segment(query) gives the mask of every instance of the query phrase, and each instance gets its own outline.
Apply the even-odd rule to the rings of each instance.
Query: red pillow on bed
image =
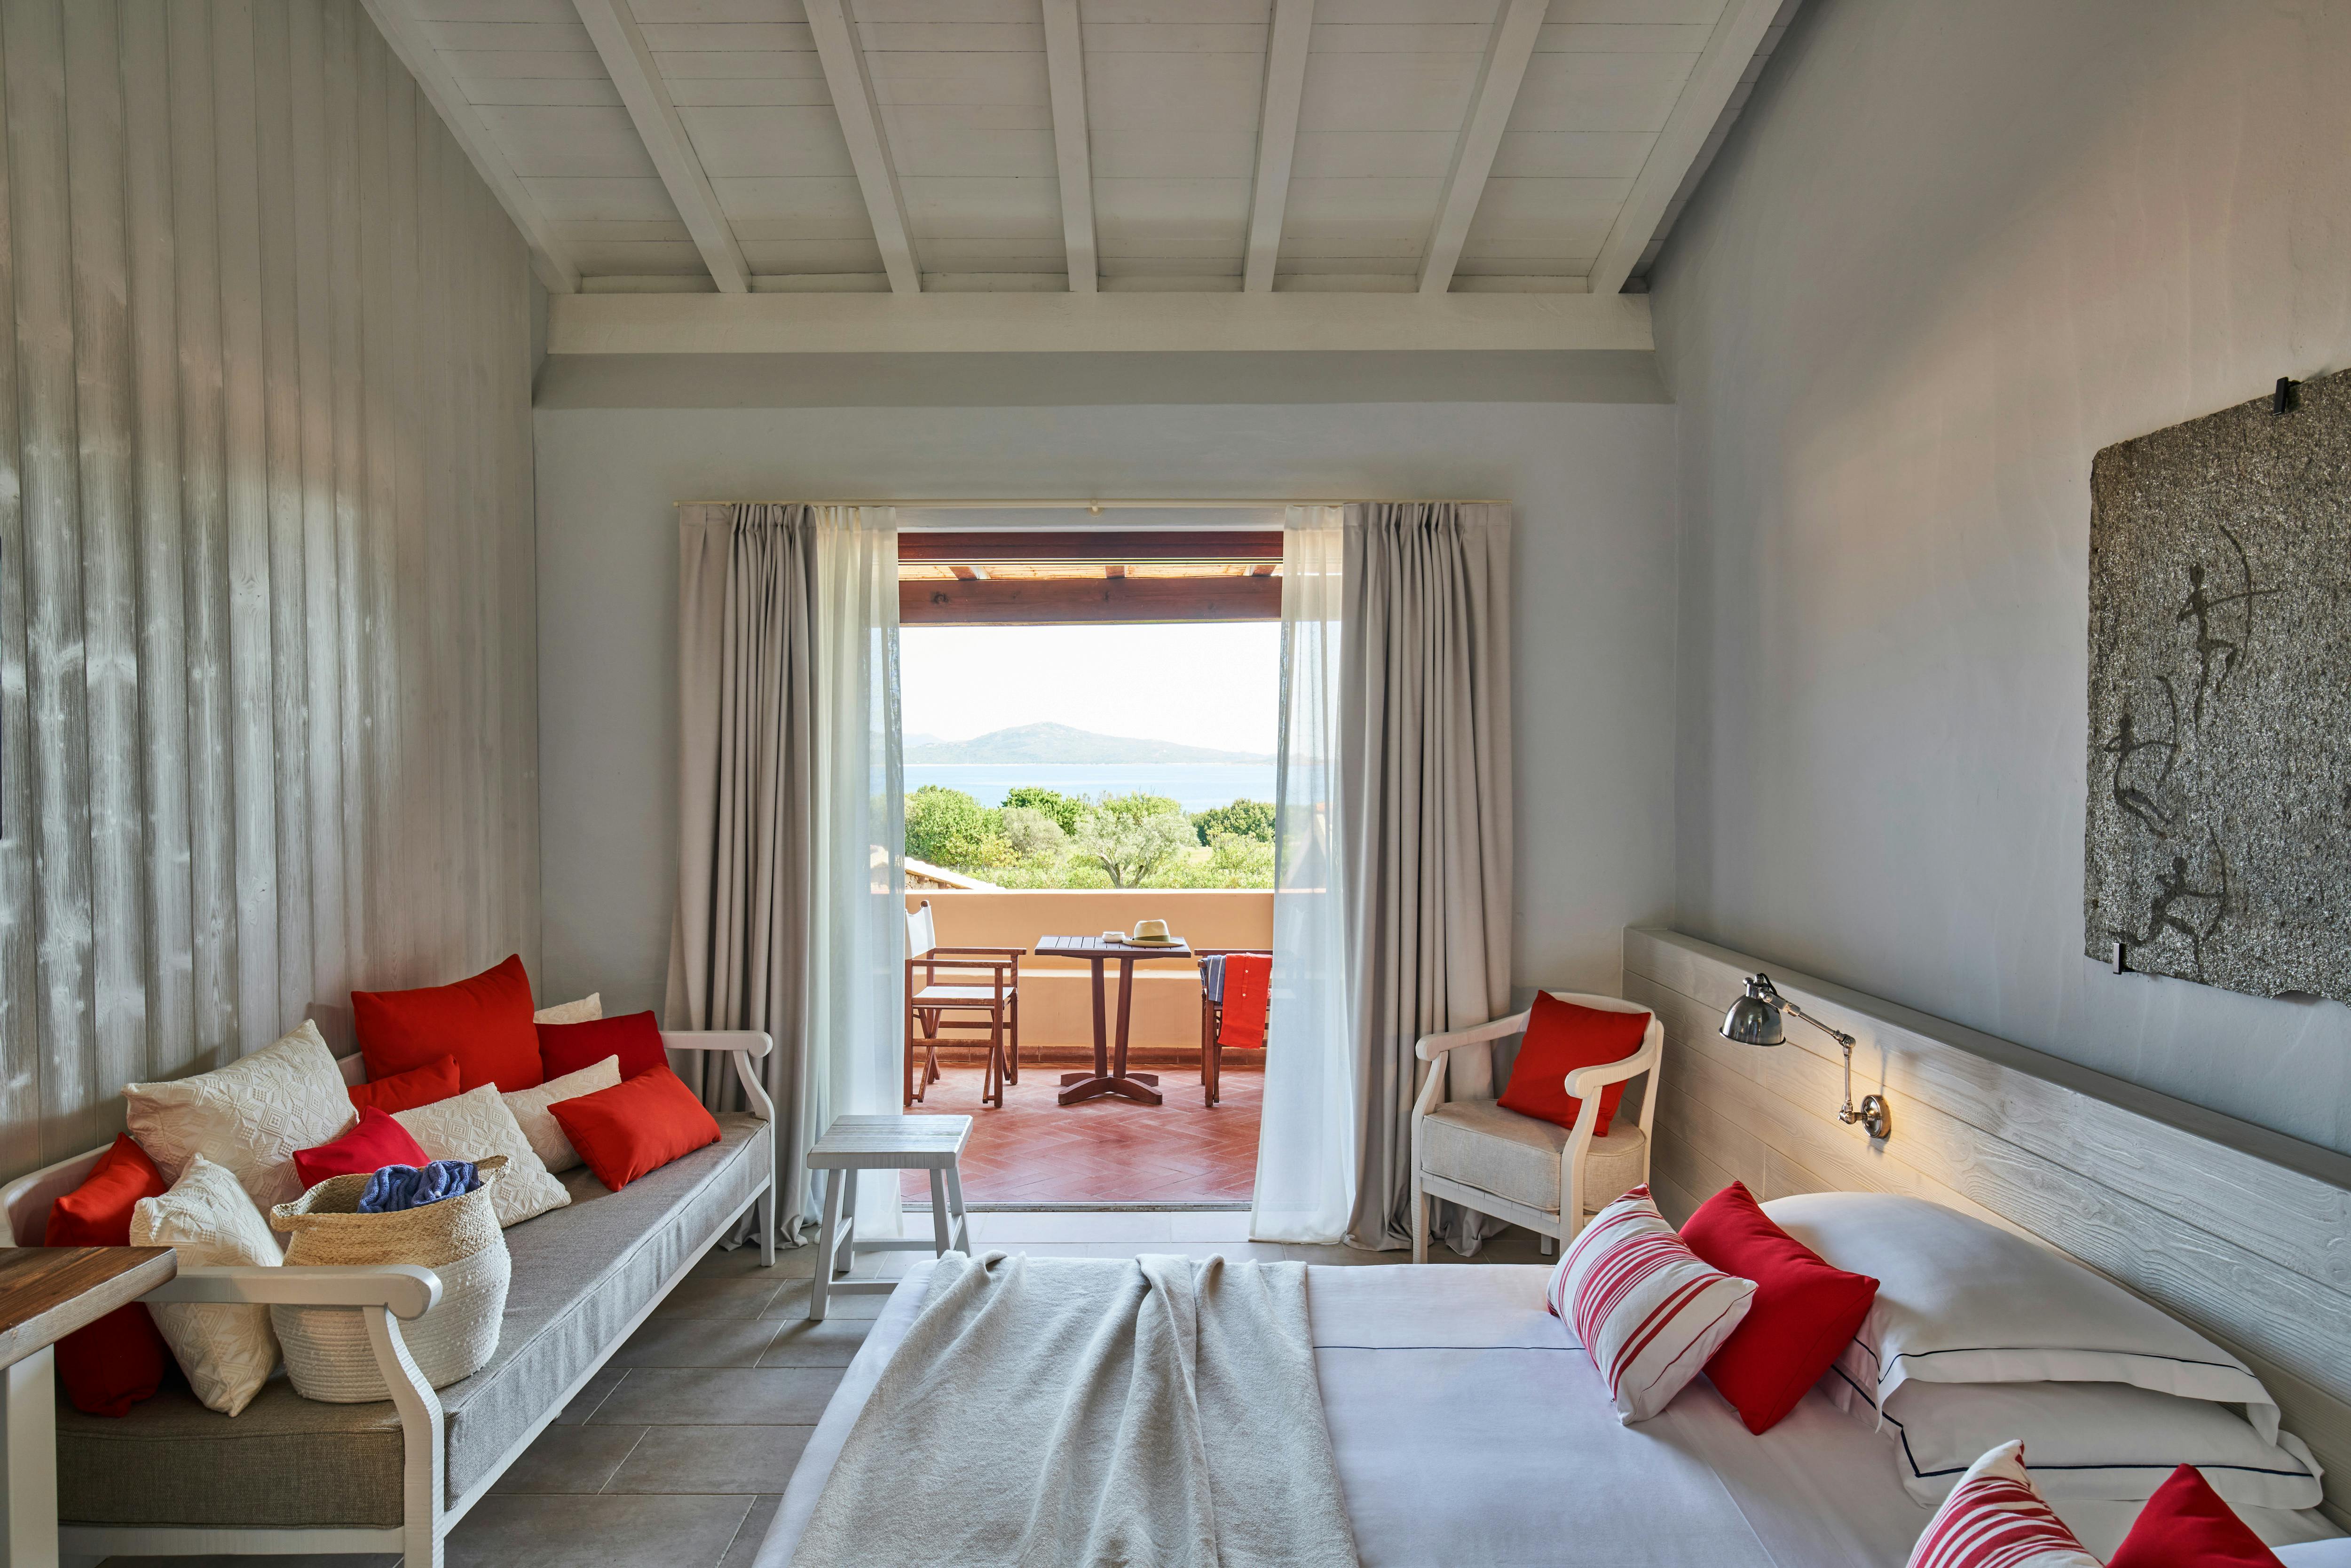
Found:
[[[1565,1092],[1564,1078],[1571,1070],[1621,1061],[1639,1051],[1651,1015],[1585,1008],[1538,991],[1509,1082],[1498,1103],[1503,1108],[1573,1129],[1582,1103]],[[1625,1087],[1623,1081],[1603,1088],[1593,1136],[1606,1136]]]
[[[122,1417],[134,1403],[154,1396],[171,1364],[170,1354],[143,1303],[135,1301],[117,1309],[57,1341],[55,1349],[55,1372],[75,1408],[91,1415]],[[75,1190],[53,1203],[42,1243],[48,1247],[126,1247],[133,1207],[141,1198],[162,1197],[170,1186],[154,1163],[128,1134],[120,1134]]]
[[[1709,1266],[1757,1283],[1748,1315],[1707,1364],[1706,1374],[1754,1434],[1761,1434],[1784,1418],[1851,1341],[1874,1303],[1878,1280],[1834,1269],[1772,1222],[1743,1184],[1735,1181],[1699,1207],[1679,1230],[1684,1243]]]
[[[2128,1534],[2108,1563],[2108,1568],[2282,1568],[2282,1563],[2192,1467],[2182,1464],[2146,1503]]]
[[[709,1111],[673,1071],[664,1066],[627,1078],[619,1085],[554,1103],[546,1108],[598,1179],[614,1191],[686,1154],[719,1140],[723,1133]]]

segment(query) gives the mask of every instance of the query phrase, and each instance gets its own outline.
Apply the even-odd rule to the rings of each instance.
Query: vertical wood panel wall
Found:
[[[348,990],[455,979],[515,950],[537,960],[536,696],[527,251],[510,224],[355,0],[0,0],[0,1177],[90,1146],[120,1127],[122,1082],[198,1071],[267,1043],[307,1015],[347,1039]]]

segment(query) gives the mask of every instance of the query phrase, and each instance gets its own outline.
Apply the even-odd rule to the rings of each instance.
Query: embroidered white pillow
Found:
[[[282,1265],[282,1256],[265,1219],[234,1174],[198,1154],[165,1196],[140,1199],[132,1212],[129,1237],[131,1246],[172,1246],[182,1266]],[[148,1310],[198,1398],[206,1407],[235,1417],[262,1387],[280,1356],[266,1305],[149,1303]]]
[[[500,1179],[491,1184],[493,1210],[502,1228],[569,1204],[570,1193],[549,1174],[493,1083],[485,1083],[467,1092],[393,1114],[395,1119],[422,1145],[429,1158],[477,1161],[503,1154],[509,1160]]]
[[[592,993],[586,998],[537,1010],[534,1015],[534,1023],[559,1025],[601,1020],[601,993]]]
[[[532,1088],[500,1096],[531,1146],[550,1174],[576,1168],[583,1161],[547,1107],[550,1104],[619,1085],[622,1080],[617,1055]]]
[[[2101,1568],[2033,1489],[2022,1459],[2023,1444],[2011,1439],[1977,1458],[1940,1507],[1913,1549],[1907,1568]]]
[[[1657,1415],[1689,1382],[1746,1316],[1757,1288],[1754,1282],[1722,1272],[1699,1260],[1660,1214],[1644,1184],[1606,1207],[1576,1237],[1554,1270],[1546,1295],[1551,1311],[1567,1324],[1598,1369],[1625,1425]]]
[[[177,1182],[197,1155],[231,1171],[261,1209],[299,1196],[303,1188],[290,1161],[294,1152],[330,1142],[350,1129],[358,1120],[340,1069],[313,1022],[308,1020],[271,1045],[214,1071],[174,1081],[126,1085],[128,1130],[170,1181]]]

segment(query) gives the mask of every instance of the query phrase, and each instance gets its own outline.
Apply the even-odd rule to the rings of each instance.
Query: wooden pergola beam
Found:
[[[1033,625],[1090,623],[1259,622],[1280,619],[1281,580],[1251,575],[1243,577],[901,580],[899,588],[902,625]]]
[[[1283,553],[1280,530],[1089,530],[987,531],[901,530],[898,559],[906,563],[971,565],[992,563],[1093,562],[1144,563],[1279,562]]]

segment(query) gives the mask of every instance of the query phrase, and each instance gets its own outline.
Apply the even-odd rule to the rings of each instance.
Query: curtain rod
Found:
[[[1506,505],[1508,501],[1489,498],[1359,498],[1353,503],[1332,499],[1224,498],[1120,498],[1092,499],[914,498],[816,498],[762,503],[739,500],[699,500],[673,502],[673,507],[749,504],[791,504],[819,506],[892,507],[911,509],[1060,509],[1097,511],[1106,509],[1261,509],[1296,506],[1361,504],[1430,504],[1435,501],[1463,505],[1475,504]]]

